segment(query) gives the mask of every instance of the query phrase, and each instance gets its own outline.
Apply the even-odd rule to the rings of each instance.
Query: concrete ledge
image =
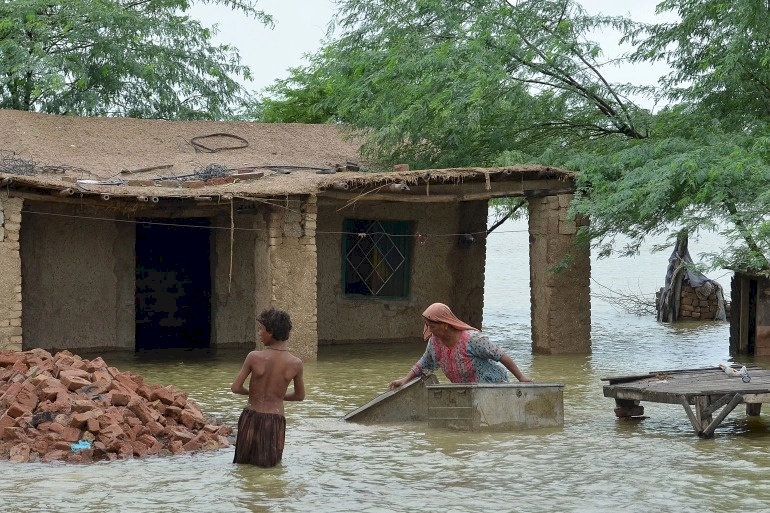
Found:
[[[442,427],[460,430],[475,431],[506,431],[535,428],[563,426],[564,418],[563,393],[564,384],[544,384],[516,383],[512,384],[443,384],[428,385],[428,422],[430,427]]]
[[[563,391],[565,385],[556,383],[546,384],[517,383],[513,384],[439,384],[434,374],[423,378],[416,378],[398,389],[386,392],[344,416],[343,420],[369,424],[424,421],[431,427],[470,431],[511,431],[534,428],[563,426],[564,418]]]
[[[439,383],[434,374],[419,378],[415,378],[398,389],[388,391],[378,396],[371,401],[344,416],[342,420],[371,424],[393,422],[426,421],[428,417],[428,397],[426,385],[430,383]]]

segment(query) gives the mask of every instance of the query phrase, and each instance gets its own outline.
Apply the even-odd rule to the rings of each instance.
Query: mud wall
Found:
[[[119,223],[103,219],[109,215],[108,211],[91,212],[75,206],[28,202],[22,217],[21,244],[21,268],[23,279],[24,303],[22,322],[25,327],[23,349],[40,348],[52,351],[63,349],[78,350],[133,349],[135,308],[134,227],[132,223]]]
[[[317,356],[317,333],[316,290],[317,274],[315,237],[317,212],[315,197],[307,197],[300,199],[288,199],[281,204],[270,208],[266,218],[267,258],[263,258],[261,252],[255,259],[255,266],[264,267],[270,272],[259,275],[255,284],[256,304],[256,312],[271,306],[286,310],[291,316],[293,327],[290,337],[289,346],[294,354],[305,360],[315,360]]]
[[[0,191],[0,351],[5,350],[21,351],[22,347],[22,299],[20,245],[19,240],[21,221],[22,200],[17,198],[9,198],[7,193]]]
[[[574,244],[578,226],[568,218],[568,209],[572,194],[530,199],[529,206],[531,306],[532,312],[532,353],[549,354],[589,353],[591,349],[590,336],[591,323],[590,306],[590,247]]]
[[[452,204],[418,203],[387,203],[362,201],[344,208],[344,204],[321,198],[318,207],[318,338],[320,344],[340,344],[366,342],[422,342],[421,312],[432,302],[447,303],[459,317],[475,326],[481,326],[483,310],[484,270],[485,265],[487,204],[483,201]],[[344,220],[349,218],[375,220],[408,221],[414,223],[415,236],[412,250],[409,295],[403,299],[383,299],[368,297],[351,297],[344,294],[342,279],[343,261],[342,230]],[[460,233],[474,234],[473,242],[461,241]]]
[[[212,237],[213,242],[212,261],[213,276],[212,287],[212,345],[219,347],[244,347],[252,350],[258,341],[255,309],[258,294],[265,296],[270,293],[263,282],[261,287],[256,287],[257,275],[263,280],[268,271],[264,263],[266,259],[265,235],[265,223],[261,216],[254,212],[247,214],[233,214],[232,220],[228,212],[218,215],[212,221],[212,226],[226,227],[222,229],[216,229]],[[231,225],[231,219],[233,224],[233,230],[225,228]],[[255,257],[257,262],[262,262],[261,266],[255,264]]]

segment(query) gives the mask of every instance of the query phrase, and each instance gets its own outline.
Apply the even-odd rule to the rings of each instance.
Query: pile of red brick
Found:
[[[198,404],[174,387],[145,384],[141,376],[109,367],[100,356],[89,361],[64,350],[53,355],[41,348],[23,352],[0,352],[0,458],[17,462],[44,461],[90,462],[94,461],[139,458],[152,455],[167,455],[206,450],[215,450],[231,446],[233,428],[204,416]]]

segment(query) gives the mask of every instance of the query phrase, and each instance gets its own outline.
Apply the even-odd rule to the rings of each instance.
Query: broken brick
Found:
[[[214,450],[231,445],[232,427],[207,419],[197,403],[188,399],[187,394],[171,386],[145,384],[142,376],[110,367],[100,358],[86,360],[65,350],[52,355],[41,348],[22,352],[0,352],[0,458],[23,462],[31,461],[83,463],[145,457],[153,455],[165,456],[203,450]],[[91,442],[91,448],[73,449],[72,444],[83,441]]]

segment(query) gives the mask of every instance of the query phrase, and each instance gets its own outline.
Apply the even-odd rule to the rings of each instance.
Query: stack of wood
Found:
[[[40,348],[24,352],[0,352],[0,458],[17,462],[44,461],[90,462],[94,461],[139,458],[154,455],[167,455],[206,450],[218,450],[232,445],[232,428],[213,419],[206,418],[199,405],[173,386],[147,385],[141,376],[109,367],[100,356],[89,361],[65,350],[54,355]]]

